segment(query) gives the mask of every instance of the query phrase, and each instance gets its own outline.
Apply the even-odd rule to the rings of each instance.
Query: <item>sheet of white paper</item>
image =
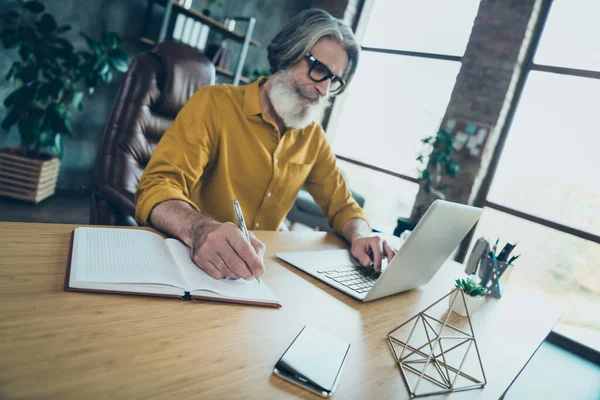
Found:
[[[102,283],[141,283],[164,284],[184,288],[184,280],[171,255],[162,237],[151,232],[133,229],[95,228],[80,227],[75,230],[73,261],[76,273],[75,278],[79,281],[88,281]]]
[[[167,239],[166,242],[176,260],[177,264],[181,266],[181,270],[187,285],[189,291],[200,290],[207,290],[230,297],[239,299],[260,300],[278,300],[264,283],[259,284],[255,279],[248,281],[243,279],[233,280],[228,279],[216,280],[209,276],[196,265],[191,258],[190,249],[182,243],[173,239]]]

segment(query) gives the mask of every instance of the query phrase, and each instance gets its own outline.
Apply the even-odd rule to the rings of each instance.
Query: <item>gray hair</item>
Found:
[[[342,93],[346,89],[356,70],[360,50],[351,28],[341,20],[333,17],[325,11],[318,9],[309,9],[299,13],[288,22],[267,47],[269,64],[272,73],[285,69],[301,60],[320,39],[325,38],[335,40],[344,48],[348,55],[348,65],[342,77],[346,84],[336,94]]]

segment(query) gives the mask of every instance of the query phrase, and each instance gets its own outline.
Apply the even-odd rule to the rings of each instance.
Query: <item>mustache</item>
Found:
[[[320,96],[312,90],[298,85],[296,88],[297,93],[301,96],[308,99],[313,101],[316,100],[320,100]]]

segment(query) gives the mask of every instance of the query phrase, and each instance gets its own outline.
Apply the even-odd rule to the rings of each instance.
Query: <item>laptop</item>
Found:
[[[354,298],[366,302],[417,288],[429,282],[478,220],[482,210],[478,208],[442,200],[435,200],[393,258],[378,276],[361,266],[351,255],[349,250],[334,250],[291,252],[279,252],[275,255],[280,259],[309,274]]]

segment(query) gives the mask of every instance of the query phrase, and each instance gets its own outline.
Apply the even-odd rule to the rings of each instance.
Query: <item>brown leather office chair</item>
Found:
[[[94,175],[94,187],[92,191],[90,224],[111,225],[136,225],[134,195],[143,171],[160,139],[189,98],[202,86],[215,84],[215,69],[211,61],[197,50],[182,43],[170,41],[157,44],[149,53],[138,56],[130,66],[108,118],[100,143],[96,160]]]

